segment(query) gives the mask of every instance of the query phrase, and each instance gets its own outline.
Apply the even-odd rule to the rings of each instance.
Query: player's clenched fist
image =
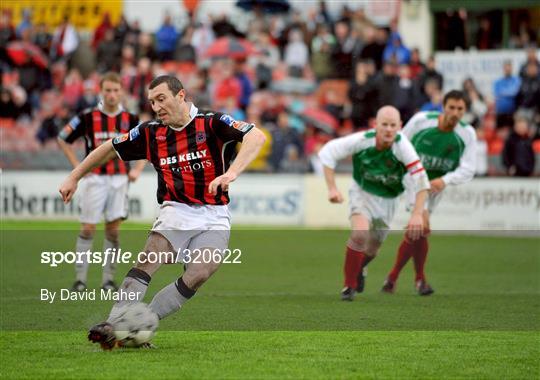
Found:
[[[343,201],[344,200],[342,195],[338,189],[330,189],[328,195],[328,200],[332,203],[342,203]]]
[[[423,216],[420,214],[413,214],[411,217],[407,226],[407,230],[406,234],[409,239],[413,241],[417,240],[421,237],[424,230]]]
[[[70,202],[77,188],[77,182],[79,182],[70,176],[68,176],[64,181],[60,187],[59,190],[63,200],[66,204]]]
[[[209,184],[208,191],[210,194],[215,195],[217,194],[217,190],[220,186],[223,192],[228,191],[229,187],[229,184],[235,180],[237,176],[234,174],[228,173],[226,173],[216,178]]]

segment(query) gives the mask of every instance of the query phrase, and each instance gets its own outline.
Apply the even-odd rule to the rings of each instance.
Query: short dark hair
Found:
[[[179,92],[181,90],[184,88],[180,80],[179,81],[176,77],[169,75],[163,75],[157,77],[153,79],[149,85],[149,89],[153,89],[163,83],[167,83],[167,86],[171,93],[176,96]]]
[[[445,95],[443,99],[443,106],[446,105],[447,101],[450,99],[459,100],[463,100],[467,106],[467,98],[464,92],[462,91],[456,90],[452,90],[445,94]]]

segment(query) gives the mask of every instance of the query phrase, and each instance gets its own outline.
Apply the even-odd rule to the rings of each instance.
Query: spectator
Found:
[[[187,62],[195,64],[197,61],[197,54],[195,48],[191,43],[194,29],[191,25],[188,25],[184,31],[183,35],[180,39],[174,55],[174,60],[178,62]]]
[[[495,80],[494,87],[496,122],[497,128],[503,128],[510,127],[513,123],[513,114],[516,109],[516,97],[519,91],[521,82],[519,78],[512,75],[512,65],[511,61],[505,61],[503,65],[503,70],[504,76],[496,81]]]
[[[536,47],[533,46],[528,48],[526,54],[526,61],[522,65],[520,68],[519,74],[521,78],[525,77],[528,64],[532,63],[536,65],[538,69],[538,72],[540,72],[540,61],[539,61],[537,56]]]
[[[312,68],[316,77],[319,81],[328,78],[332,72],[332,65],[331,54],[334,49],[334,47],[336,40],[333,34],[331,33],[327,24],[323,23],[317,26],[317,32],[312,40],[311,47],[312,54],[311,57]]]
[[[91,80],[87,80],[83,82],[83,95],[79,98],[75,108],[76,113],[79,113],[88,108],[93,107],[97,105],[99,100],[95,90],[95,83]],[[66,124],[64,123],[62,127]]]
[[[479,22],[479,27],[476,36],[476,47],[480,50],[485,50],[492,49],[496,48],[496,38],[494,34],[494,30],[491,21],[486,17],[482,17]]]
[[[227,36],[238,36],[238,33],[234,25],[230,22],[226,14],[221,14],[213,20],[212,27],[215,37],[216,38]]]
[[[138,38],[138,42],[135,46],[135,54],[137,61],[145,57],[153,61],[157,61],[157,54],[154,48],[153,43],[152,36],[147,33],[141,32]]]
[[[466,21],[467,15],[465,9],[460,9],[457,11],[451,10],[447,11],[447,17],[448,27],[446,35],[447,37],[447,50],[455,50],[456,48],[465,49],[467,48],[465,27],[466,29]]]
[[[398,90],[399,84],[399,79],[397,75],[397,66],[392,63],[386,62],[383,66],[383,70],[375,77],[374,83],[376,94],[377,103],[376,108],[377,109],[385,105],[394,105],[395,99],[395,95]]]
[[[269,32],[264,32],[259,33],[255,42],[255,46],[260,53],[257,55],[253,55],[248,58],[248,62],[250,66],[255,67],[256,79],[256,85],[258,89],[264,89],[268,87],[272,81],[273,70],[278,64],[280,60],[279,51],[272,41]]]
[[[43,146],[47,141],[55,139],[58,135],[59,131],[66,125],[70,118],[69,109],[69,105],[65,104],[61,104],[57,111],[52,113],[50,116],[44,119],[36,135],[36,137]]]
[[[62,90],[62,97],[67,103],[71,109],[75,109],[77,103],[83,92],[83,81],[82,76],[78,70],[74,68],[70,70],[64,81],[64,86]]]
[[[409,119],[414,115],[417,95],[417,89],[411,78],[411,72],[409,66],[405,64],[399,66],[398,72],[399,80],[394,99],[394,106],[400,111],[402,123],[405,125]]]
[[[118,71],[120,63],[119,61],[120,51],[121,51],[120,47],[114,39],[114,32],[111,28],[105,31],[103,39],[99,43],[96,54],[97,62],[97,71],[100,73],[104,73],[110,71]]]
[[[62,60],[69,63],[71,56],[75,51],[79,45],[79,41],[77,33],[74,27],[70,24],[68,16],[65,16],[62,23],[55,31],[52,38],[51,57],[54,61]]]
[[[521,19],[518,23],[517,34],[510,37],[510,47],[516,49],[525,48],[531,44],[535,44],[537,37],[535,30],[531,27],[528,15]]]
[[[463,83],[463,92],[467,95],[468,101],[468,105],[467,110],[464,115],[462,119],[464,122],[471,125],[475,128],[479,127],[483,118],[487,112],[487,106],[483,96],[478,90],[472,78],[467,78]]]
[[[168,61],[173,59],[174,51],[175,51],[178,34],[175,28],[172,24],[170,15],[166,15],[163,22],[162,26],[158,30],[155,35],[156,39],[156,49],[158,57],[160,61]]]
[[[355,76],[349,85],[348,96],[352,106],[351,113],[351,120],[355,130],[367,128],[369,124],[369,119],[375,115],[374,92],[367,69],[367,65],[362,61],[356,65]]]
[[[383,54],[386,46],[387,38],[387,31],[383,28],[369,28],[366,32],[366,44],[363,49],[361,53],[361,58],[365,60],[366,59],[370,59],[374,61],[377,70],[380,70],[382,68]]]
[[[27,31],[27,30],[31,32],[32,28],[31,17],[31,13],[30,9],[27,8],[23,10],[23,14],[22,19],[20,23],[17,27],[16,30],[16,35],[18,38],[22,38],[22,36],[23,32]]]
[[[335,32],[336,42],[333,46],[332,55],[332,60],[334,67],[334,77],[337,78],[349,80],[352,76],[352,51],[355,45],[355,41],[351,36],[349,24],[344,21],[338,21],[335,26]]]
[[[131,29],[127,20],[123,14],[122,14],[120,18],[120,20],[118,24],[114,29],[114,38],[118,45],[121,46],[125,43],[127,35],[129,34]]]
[[[320,0],[318,5],[318,9],[316,14],[315,21],[319,24],[325,24],[329,26],[332,25],[332,19],[327,9],[326,2],[327,1],[321,0]]]
[[[516,100],[518,111],[524,114],[532,121],[536,121],[537,116],[540,114],[540,78],[537,64],[531,63],[527,64],[525,76],[522,79],[520,88],[516,98]]]
[[[238,106],[240,105],[240,99],[242,95],[242,85],[239,81],[234,75],[233,65],[232,61],[222,61],[222,69],[220,73],[222,76],[220,80],[218,80],[214,88],[214,103],[217,108],[222,108],[229,97],[233,97],[235,100],[235,105]]]
[[[0,52],[1,56],[0,62],[7,62],[7,58],[5,55],[5,51],[4,47],[8,44],[6,43],[13,41],[16,37],[15,33],[15,29],[12,24],[11,17],[9,11],[5,10],[1,10],[0,19],[0,48]]]
[[[44,22],[40,22],[42,23],[37,24],[35,32],[33,36],[33,40],[34,44],[38,46],[44,53],[47,57],[50,53],[50,51],[52,40],[52,35],[48,31],[47,26]]]
[[[410,52],[408,48],[403,45],[401,37],[398,32],[392,32],[389,39],[387,44],[383,52],[383,62],[393,62],[399,65],[404,64],[408,64],[410,60]]]
[[[151,61],[147,58],[144,57],[139,60],[137,66],[137,71],[135,75],[130,77],[129,85],[127,87],[131,96],[132,96],[136,103],[139,112],[151,112],[151,108],[149,103],[147,99],[147,88],[153,78],[153,74],[151,68]]]
[[[441,91],[443,87],[443,77],[441,73],[436,70],[436,64],[434,56],[430,56],[427,61],[425,69],[418,79],[419,83],[419,87],[424,95],[428,96],[427,95],[424,90],[425,89],[425,85],[427,81],[432,80],[436,82]]]
[[[15,120],[20,115],[17,111],[16,106],[13,100],[10,90],[4,87],[0,87],[0,119],[10,119]]]
[[[103,16],[101,23],[99,24],[94,32],[92,43],[91,45],[94,50],[97,49],[101,42],[101,41],[105,39],[105,36],[108,30],[113,30],[113,26],[110,20],[110,16],[108,12],[106,12]]]
[[[294,146],[298,152],[303,152],[303,144],[298,132],[289,125],[288,113],[284,112],[280,112],[278,115],[276,128],[271,131],[272,135],[272,152],[270,158],[271,165],[274,171],[280,171],[282,167],[283,163],[287,156],[286,155],[289,146]]]
[[[429,100],[420,107],[420,111],[431,111],[442,112],[443,110],[442,104],[443,96],[442,92],[438,85],[437,81],[434,79],[429,79],[425,84],[424,90]]]
[[[532,145],[532,140],[530,136],[529,124],[527,118],[521,116],[516,118],[513,131],[509,136],[505,143],[503,151],[503,163],[507,169],[507,173],[512,176],[526,177],[533,174],[535,163],[535,157]]]
[[[191,38],[191,44],[196,50],[198,59],[201,59],[209,46],[215,41],[215,35],[213,30],[208,22],[201,22],[196,24]]]
[[[240,84],[241,88],[241,95],[239,99],[239,107],[245,112],[249,104],[250,98],[253,92],[253,86],[249,77],[246,72],[246,66],[244,60],[239,60],[234,62],[234,75]],[[239,118],[239,120],[244,120],[244,118]]]
[[[416,80],[421,76],[425,69],[425,64],[421,61],[419,49],[414,47],[411,51],[411,57],[410,61],[409,66],[410,71],[412,80]]]
[[[303,77],[303,71],[307,64],[309,55],[308,48],[303,40],[302,32],[297,29],[292,29],[289,34],[289,42],[285,48],[284,60],[287,65],[289,69],[289,75],[293,77]]]

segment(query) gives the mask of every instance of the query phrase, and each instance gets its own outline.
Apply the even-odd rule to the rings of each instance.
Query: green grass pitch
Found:
[[[413,277],[411,263],[403,271],[395,295],[380,294],[380,287],[393,262],[401,234],[391,234],[381,250],[379,257],[370,264],[365,293],[351,303],[339,301],[344,244],[348,234],[346,230],[238,229],[232,231],[230,247],[242,250],[241,264],[225,264],[180,312],[162,321],[154,341],[158,350],[129,349],[104,352],[86,340],[85,331],[92,324],[104,319],[112,303],[101,301],[55,301],[52,305],[39,300],[41,287],[56,291],[71,286],[74,274],[73,264],[52,268],[40,263],[41,251],[72,251],[78,227],[75,223],[25,222],[4,222],[1,229],[0,294],[0,378],[79,378],[385,378],[449,378],[538,379],[540,374],[540,238],[451,236],[433,233],[426,272],[437,293],[430,297],[418,297],[413,290]],[[121,237],[123,250],[138,251],[144,246],[147,226],[125,223]],[[145,300],[149,301],[160,288],[176,279],[183,272],[180,265],[165,265],[154,276]],[[98,288],[102,269],[91,267],[88,286]],[[102,236],[95,237],[94,250],[101,250]],[[119,266],[118,281],[131,265]]]

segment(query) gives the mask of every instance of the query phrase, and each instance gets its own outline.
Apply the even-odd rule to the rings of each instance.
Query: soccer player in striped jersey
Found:
[[[252,124],[235,120],[229,115],[217,112],[199,110],[194,104],[185,100],[186,93],[180,81],[172,76],[165,75],[156,78],[150,83],[148,97],[158,120],[143,123],[128,133],[107,142],[90,154],[80,165],[76,167],[59,188],[65,203],[70,201],[77,187],[77,182],[89,171],[117,155],[125,161],[145,159],[151,162],[158,175],[157,201],[161,205],[159,215],[152,228],[146,243],[144,252],[180,252],[183,256],[175,259],[186,263],[185,253],[208,250],[222,254],[228,246],[230,230],[229,198],[228,194],[229,184],[237,178],[257,155],[265,140],[264,134]],[[184,305],[220,266],[221,262],[214,258],[208,261],[189,261],[182,276],[159,291],[151,301],[150,307],[161,319],[178,310]],[[141,301],[145,295],[149,282],[162,263],[140,260],[127,274],[119,290],[132,296],[113,305],[108,321],[92,327],[88,336],[91,341],[100,343],[104,348],[111,348],[116,344],[111,323],[127,303]],[[231,164],[237,142],[243,143]]]
[[[413,179],[406,185],[415,195],[414,208],[407,226],[407,235],[413,242],[420,237],[424,227],[422,213],[429,186],[428,179],[417,154],[409,140],[400,132],[401,122],[399,111],[392,106],[384,106],[377,112],[375,130],[356,133],[330,141],[318,153],[324,168],[324,173],[328,191],[328,200],[333,203],[342,203],[344,199],[335,182],[335,168],[339,160],[352,156],[354,181],[349,191],[349,201],[351,232],[346,248],[344,271],[344,288],[340,294],[343,301],[353,301],[356,292],[363,291],[363,269],[377,254],[388,233],[398,202],[399,195],[404,191],[403,178],[407,172]]]
[[[127,217],[128,205],[127,191],[129,181],[135,181],[144,167],[144,161],[137,163],[133,169],[126,163],[118,159],[111,159],[93,170],[81,181],[80,214],[81,229],[76,244],[76,252],[82,252],[91,251],[96,227],[104,214],[105,220],[105,237],[103,247],[103,252],[119,248],[119,229],[121,221]],[[98,106],[83,111],[70,120],[60,133],[58,139],[59,145],[74,168],[78,165],[79,161],[71,145],[75,141],[80,138],[85,139],[86,156],[105,142],[131,130],[138,124],[138,117],[124,110],[121,105],[122,95],[121,79],[118,74],[111,72],[105,74],[100,81],[100,90],[101,100]],[[76,291],[82,291],[86,289],[89,263],[84,261],[76,263],[76,280],[72,288]],[[102,282],[102,288],[106,290],[118,290],[114,281],[115,267],[114,263],[109,262],[103,267]]]
[[[443,113],[433,112],[421,112],[414,115],[403,129],[403,134],[409,138],[419,155],[430,181],[431,189],[423,214],[425,230],[421,238],[415,241],[411,241],[405,236],[398,250],[395,263],[382,288],[384,292],[393,293],[400,272],[410,258],[413,258],[416,275],[415,283],[418,294],[424,296],[432,294],[434,291],[427,281],[424,271],[428,250],[428,237],[430,230],[429,218],[435,209],[441,198],[444,188],[449,185],[458,185],[471,181],[474,176],[476,165],[476,134],[474,128],[460,121],[466,109],[466,98],[464,92],[454,90],[447,93],[443,100]],[[407,197],[409,205],[411,200],[411,193]]]

